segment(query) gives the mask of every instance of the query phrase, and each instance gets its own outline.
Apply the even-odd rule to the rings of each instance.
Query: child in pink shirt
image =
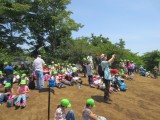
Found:
[[[27,93],[29,93],[29,91],[30,91],[28,86],[26,84],[26,80],[21,80],[20,85],[18,88],[17,92],[18,96],[16,103],[16,106],[17,110],[20,106],[20,104],[22,99],[22,104],[21,109],[25,108],[26,107],[26,103]]]

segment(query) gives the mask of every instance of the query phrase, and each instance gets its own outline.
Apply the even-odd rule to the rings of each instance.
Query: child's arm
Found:
[[[97,115],[92,113],[92,111],[89,115],[92,119],[93,120],[98,120],[97,117]]]
[[[17,95],[20,95],[19,89],[21,88],[19,86],[17,90]]]
[[[25,88],[25,93],[29,93],[30,91],[29,87],[27,85]]]

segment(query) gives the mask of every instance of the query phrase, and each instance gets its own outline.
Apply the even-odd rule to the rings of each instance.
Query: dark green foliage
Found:
[[[142,59],[144,63],[145,67],[147,70],[152,70],[156,65],[157,67],[160,61],[160,51],[156,50],[153,50],[155,51],[145,53],[142,57]]]
[[[125,42],[123,39],[119,39],[119,43],[112,44],[111,40],[110,40],[102,35],[96,36],[93,34],[91,34],[91,37],[81,37],[74,39],[71,36],[73,31],[78,31],[82,26],[81,24],[77,23],[69,16],[73,13],[67,9],[67,5],[69,5],[72,0],[10,0],[5,0],[0,2],[0,51],[1,49],[0,56],[0,64],[2,65],[4,61],[10,62],[15,61],[17,57],[25,59],[29,59],[29,61],[33,61],[37,54],[41,54],[46,63],[50,63],[52,61],[59,62],[72,63],[76,63],[82,61],[82,59],[90,54],[95,58],[97,54],[101,54],[103,53],[107,55],[109,59],[112,55],[112,54],[116,54],[116,58],[114,63],[112,67],[118,67],[120,60],[125,60],[124,59],[128,60],[133,61],[138,65],[144,64],[142,60],[144,60],[145,67],[150,68],[157,64],[159,60],[157,58],[160,56],[156,54],[160,51],[153,54],[145,54],[142,58],[135,53],[133,53],[129,50],[125,48]]]

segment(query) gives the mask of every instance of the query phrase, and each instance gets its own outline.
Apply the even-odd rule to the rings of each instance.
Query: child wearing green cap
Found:
[[[22,105],[21,109],[25,108],[26,107],[26,103],[27,93],[31,92],[30,91],[29,88],[26,84],[26,80],[21,80],[20,85],[17,90],[18,97],[16,103],[16,108],[17,110],[20,106],[21,101],[22,99]]]
[[[2,71],[0,71],[0,88],[4,87],[4,77]]]
[[[156,80],[158,77],[158,67],[156,65],[153,69],[153,75]]]
[[[71,104],[69,100],[65,98],[66,99],[62,99],[60,105],[59,104],[55,112],[54,116],[54,120],[76,120],[73,110],[68,111],[67,115],[66,113],[66,109],[69,107],[71,107]]]
[[[13,83],[19,82],[20,81],[20,77],[18,73],[19,72],[14,71],[13,76],[14,74],[13,79]]]
[[[11,96],[13,92],[13,88],[11,87],[11,83],[10,82],[6,82],[4,86],[5,87],[4,94],[4,100],[6,103],[9,97],[10,96]]]
[[[86,107],[85,108],[82,112],[82,120],[107,120],[105,117],[94,114],[91,110],[94,106],[95,108],[95,103],[93,99],[92,98],[88,98],[90,99],[87,99],[86,103]]]

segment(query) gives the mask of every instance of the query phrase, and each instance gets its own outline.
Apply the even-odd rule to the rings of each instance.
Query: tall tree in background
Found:
[[[126,48],[125,47],[125,41],[123,39],[119,39],[119,43],[115,43],[116,46],[122,49]]]
[[[57,49],[61,44],[65,44],[67,40],[70,40],[72,31],[76,31],[81,27],[83,27],[81,25],[76,23],[73,19],[70,18],[70,16],[72,12],[67,10],[67,5],[70,4],[70,0],[42,0],[40,1],[36,0],[31,3],[32,7],[30,10],[30,11],[26,17],[26,21],[28,22],[28,27],[31,34],[30,38],[30,44],[33,45],[34,50],[36,51],[41,47],[49,48],[47,49],[49,50],[45,49],[45,50],[55,53]]]
[[[17,46],[19,45],[23,45],[26,41],[26,39],[24,38],[26,34],[26,27],[23,22],[24,20],[24,14],[29,10],[30,6],[21,4],[15,2],[16,0],[12,2],[12,1],[7,0],[5,1],[0,1],[0,34],[0,43],[1,43],[6,47],[8,48],[9,52],[13,53],[18,51],[19,49],[20,51],[20,47]]]
[[[149,70],[152,70],[154,66],[157,66],[157,68],[160,61],[160,51],[156,50],[153,50],[155,51],[145,53],[142,57],[142,59],[144,62],[145,68]]]

